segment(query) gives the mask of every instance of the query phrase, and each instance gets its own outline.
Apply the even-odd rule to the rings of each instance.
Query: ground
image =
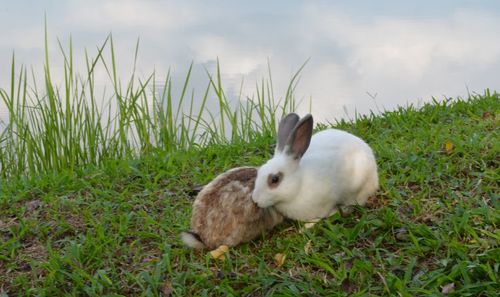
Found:
[[[500,215],[498,201],[500,151],[498,137],[499,98],[497,93],[477,96],[471,101],[449,101],[435,102],[420,109],[409,107],[375,116],[362,117],[353,122],[340,122],[335,125],[365,139],[375,151],[379,168],[381,188],[365,207],[358,207],[348,216],[334,215],[302,233],[298,223],[287,221],[263,237],[230,250],[223,261],[212,259],[206,251],[192,251],[181,244],[179,233],[189,228],[190,210],[195,187],[207,183],[220,172],[236,166],[261,164],[273,153],[273,139],[264,136],[254,143],[220,145],[169,154],[157,151],[133,160],[110,161],[99,167],[84,166],[77,170],[55,172],[41,176],[0,180],[0,296],[121,295],[227,296],[234,295],[257,296],[332,296],[424,296],[445,294],[452,296],[496,296],[499,286],[500,233],[497,226]]]

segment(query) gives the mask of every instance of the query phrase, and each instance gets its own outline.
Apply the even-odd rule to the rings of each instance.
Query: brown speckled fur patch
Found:
[[[238,244],[252,240],[261,234],[271,229],[283,220],[283,217],[276,212],[273,208],[261,209],[251,200],[251,195],[255,185],[255,181],[257,174],[257,169],[253,167],[240,167],[228,171],[218,176],[204,188],[197,196],[193,206],[193,214],[191,220],[191,227],[192,231],[199,235],[202,241],[208,248],[213,249],[223,244],[230,246],[234,246]]]

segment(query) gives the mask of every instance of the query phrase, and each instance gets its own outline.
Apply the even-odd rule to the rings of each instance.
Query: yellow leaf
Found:
[[[304,251],[307,256],[311,251],[312,247],[312,243],[310,239],[305,245],[304,247]]]
[[[212,258],[221,260],[225,260],[225,258],[224,254],[228,252],[229,251],[229,247],[226,245],[221,245],[216,249],[210,252]]]
[[[448,140],[448,141],[445,142],[445,144],[444,148],[446,153],[449,154],[453,151],[454,146],[453,142],[452,142]]]
[[[284,264],[286,257],[286,255],[282,253],[277,253],[274,257],[275,262],[278,267],[280,267]]]

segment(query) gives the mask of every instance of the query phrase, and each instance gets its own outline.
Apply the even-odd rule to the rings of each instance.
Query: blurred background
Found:
[[[44,19],[47,23],[49,57],[53,79],[56,84],[63,80],[63,59],[58,43],[67,48],[71,37],[76,69],[85,72],[85,51],[94,54],[110,32],[113,37],[119,78],[126,80],[132,74],[136,44],[139,39],[136,73],[140,77],[146,77],[155,71],[159,86],[170,70],[175,91],[179,92],[191,62],[194,66],[191,87],[201,96],[207,84],[207,70],[213,74],[219,58],[223,83],[227,96],[236,100],[254,95],[256,82],[269,75],[270,68],[276,96],[283,96],[291,78],[306,60],[295,95],[298,100],[303,102],[298,111],[306,113],[310,108],[318,121],[332,121],[337,118],[381,111],[410,103],[420,105],[435,98],[441,100],[446,97],[466,97],[468,93],[482,93],[485,88],[500,89],[498,70],[500,66],[500,2],[496,1],[365,1],[159,1],[149,0],[99,1],[25,1],[4,1],[0,7],[0,88],[10,89],[10,67],[13,52],[17,63],[32,67],[36,77],[43,78],[44,50]],[[96,81],[104,86],[110,80],[102,70]]]

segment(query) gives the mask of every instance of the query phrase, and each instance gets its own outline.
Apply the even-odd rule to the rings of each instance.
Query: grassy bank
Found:
[[[161,149],[117,161],[90,162],[86,165],[39,173],[28,178],[3,178],[0,198],[0,291],[12,295],[60,296],[64,294],[97,296],[110,295],[127,295],[224,296],[237,295],[324,296],[328,295],[349,296],[426,296],[446,293],[451,296],[495,296],[498,290],[500,249],[498,190],[499,163],[498,120],[500,109],[499,95],[487,93],[465,100],[436,102],[417,109],[410,107],[388,112],[378,117],[363,117],[352,123],[342,122],[336,125],[365,139],[375,150],[380,170],[381,188],[376,197],[367,207],[358,209],[348,217],[332,216],[301,235],[296,223],[286,222],[265,238],[231,249],[224,262],[213,260],[206,253],[193,251],[183,247],[177,235],[189,225],[192,186],[209,182],[215,174],[234,166],[262,164],[272,153],[273,136],[265,133],[255,133],[251,142],[216,143],[184,150]],[[273,260],[277,252],[287,255],[282,267]]]

